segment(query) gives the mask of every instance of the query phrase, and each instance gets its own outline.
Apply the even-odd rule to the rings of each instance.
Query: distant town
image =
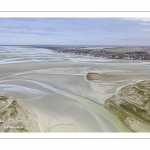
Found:
[[[84,55],[88,56],[101,57],[114,59],[118,59],[135,60],[150,60],[150,50],[146,48],[145,49],[141,48],[131,48],[133,47],[128,48],[122,47],[124,48],[112,48],[96,49],[81,48],[77,47],[51,47],[48,49],[54,50],[52,51],[63,53],[67,53],[79,55]]]

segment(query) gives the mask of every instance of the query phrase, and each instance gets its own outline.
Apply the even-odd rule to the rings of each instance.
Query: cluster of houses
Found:
[[[82,49],[76,48],[58,48],[53,50],[58,52],[65,53],[71,53],[79,55],[84,55],[98,57],[102,57],[116,59],[121,59],[136,60],[150,60],[150,54],[146,53],[148,52],[141,51],[137,52],[139,51],[132,52],[118,53],[117,53],[109,51],[103,50],[98,50],[100,51],[96,50]]]

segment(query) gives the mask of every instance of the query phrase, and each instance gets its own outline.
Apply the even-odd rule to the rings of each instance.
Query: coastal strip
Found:
[[[110,98],[106,100],[104,106],[109,110],[115,115],[121,119],[132,132],[150,132],[150,110],[149,112],[150,106],[150,95],[149,91],[150,87],[150,80],[146,80],[144,81],[140,81],[134,84],[129,85],[125,86],[119,90],[117,94],[114,95]]]
[[[93,47],[94,48],[82,47],[79,46],[75,47],[69,47],[61,46],[59,47],[38,47],[40,48],[44,48],[52,50],[56,52],[63,53],[73,54],[80,55],[88,56],[99,57],[114,59],[118,59],[133,60],[150,60],[150,49],[146,47],[121,47],[103,48],[99,48],[97,49]]]

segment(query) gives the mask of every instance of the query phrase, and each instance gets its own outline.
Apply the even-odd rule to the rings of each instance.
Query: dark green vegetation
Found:
[[[109,99],[105,101],[105,107],[108,109],[124,122],[128,127],[131,131],[136,132],[149,132],[150,130],[150,81],[141,81],[137,83],[132,85],[129,85],[121,89],[117,94],[113,96]]]

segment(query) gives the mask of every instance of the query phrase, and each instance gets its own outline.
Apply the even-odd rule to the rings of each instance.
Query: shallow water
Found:
[[[121,62],[126,68],[128,63],[127,61],[117,60],[110,60],[102,58],[96,58],[82,56],[78,56],[70,54],[66,54],[56,53],[50,50],[44,49],[40,49],[25,47],[4,47],[0,47],[0,51],[1,55],[0,60],[0,69],[3,70],[0,80],[0,95],[10,96],[15,100],[14,109],[17,105],[21,113],[25,108],[25,113],[24,118],[28,116],[26,111],[28,111],[33,115],[28,118],[24,120],[21,125],[25,124],[23,131],[32,132],[33,128],[29,124],[37,125],[36,132],[106,132],[129,132],[125,125],[106,109],[98,102],[101,102],[100,98],[99,93],[92,89],[97,88],[91,85],[96,83],[91,83],[85,80],[85,76],[87,72],[91,71],[99,71],[106,72],[114,70],[120,70],[125,72],[133,70],[132,68],[128,70],[128,68],[122,70]],[[11,106],[6,106],[6,102],[2,101],[0,103],[0,107],[5,109]],[[93,92],[94,93],[91,98],[85,91]],[[101,86],[105,88],[109,84],[104,82]],[[133,63],[133,67],[138,64],[142,65],[142,61],[141,63]],[[83,85],[76,82],[76,80],[82,81]],[[109,95],[111,92],[115,92],[115,89],[109,91]],[[57,75],[58,79],[55,78],[51,75]],[[85,98],[81,93],[85,92]],[[9,130],[12,132],[18,132],[15,130]],[[73,79],[69,75],[75,76]],[[50,81],[55,79],[55,82],[50,82]],[[95,99],[99,99],[96,104]],[[111,88],[114,86],[110,83]],[[68,89],[70,84],[71,90]],[[100,80],[97,84],[101,84]],[[34,122],[31,122],[33,117]],[[78,84],[79,88],[76,88]],[[106,95],[108,90],[106,89]],[[144,64],[147,68],[146,63]],[[77,76],[80,76],[77,78],[75,78]],[[9,70],[6,68],[9,67]],[[118,69],[118,65],[120,68]],[[63,74],[63,78],[61,78]]]
[[[97,113],[105,125],[106,122],[107,124],[107,128],[104,130],[114,131],[118,131],[125,132],[129,130],[115,117],[108,111],[99,104],[95,102],[80,96],[64,91],[41,82],[36,81],[24,80],[15,79],[13,80],[9,80],[1,81],[0,83],[4,83],[0,85],[0,91],[4,93],[0,93],[0,94],[13,96],[13,98],[18,100],[25,101],[35,101],[39,99],[40,99],[40,101],[44,100],[41,98],[48,93],[44,92],[44,88],[49,89],[51,94],[51,91],[56,92],[54,93],[60,94],[66,97],[70,98],[83,104],[90,109],[95,113]],[[26,82],[29,86],[32,83],[40,85],[42,88],[43,86],[43,91],[36,89],[29,88],[18,85],[10,84],[11,83],[17,83],[17,81],[21,81],[23,82],[19,82],[22,84]],[[50,101],[50,99],[46,99],[49,101]],[[64,101],[65,103],[65,100],[61,100]],[[94,132],[94,129],[93,130]]]

